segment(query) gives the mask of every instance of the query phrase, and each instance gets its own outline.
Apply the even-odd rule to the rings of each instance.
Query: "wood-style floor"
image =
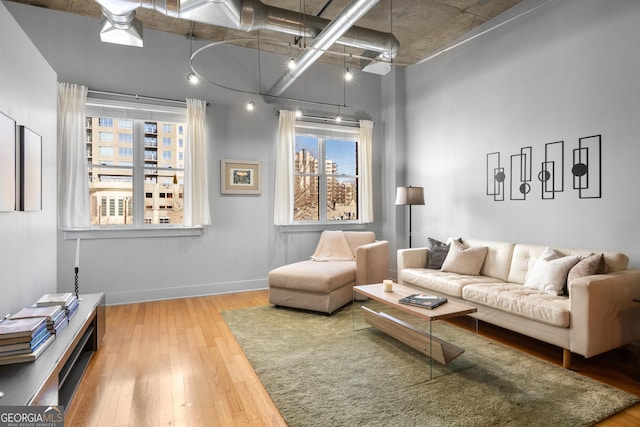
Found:
[[[94,356],[66,415],[65,426],[226,426],[287,426],[221,317],[221,311],[269,304],[267,290],[106,307],[107,332],[99,350]],[[640,381],[634,381],[635,361],[629,350],[618,350],[588,359],[573,355],[572,370],[640,396]],[[561,366],[562,350],[486,324],[480,323],[481,334]],[[640,425],[640,404],[605,421],[600,425],[612,427]]]

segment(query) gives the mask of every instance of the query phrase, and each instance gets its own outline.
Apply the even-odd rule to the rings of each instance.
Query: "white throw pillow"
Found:
[[[525,281],[524,286],[528,288],[537,289],[541,290],[546,293],[554,295],[561,295],[565,286],[568,274],[571,268],[580,261],[580,257],[576,256],[568,256],[560,257],[556,252],[547,247],[537,259],[532,269],[528,274]]]
[[[484,246],[480,247],[472,247],[466,248],[463,244],[456,240],[453,240],[450,245],[448,253],[442,265],[441,270],[466,275],[478,275],[482,267],[488,251],[488,247]]]

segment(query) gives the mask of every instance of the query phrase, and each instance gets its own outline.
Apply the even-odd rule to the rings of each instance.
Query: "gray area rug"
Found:
[[[439,324],[438,334],[451,335],[468,340],[470,348],[478,348],[472,365],[461,359],[458,372],[429,379],[426,357],[373,328],[354,330],[352,308],[348,307],[328,316],[266,306],[223,312],[223,316],[261,380],[289,426],[531,426],[579,426],[592,425],[639,402],[635,396],[509,348],[451,325]]]

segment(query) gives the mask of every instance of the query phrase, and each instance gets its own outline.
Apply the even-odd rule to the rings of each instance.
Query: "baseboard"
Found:
[[[105,292],[105,301],[106,305],[118,305],[143,302],[183,298],[230,293],[268,289],[268,284],[267,279],[257,279],[244,281],[224,282],[157,289],[133,290],[121,292]]]

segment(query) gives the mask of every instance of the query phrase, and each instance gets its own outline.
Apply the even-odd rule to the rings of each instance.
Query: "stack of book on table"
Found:
[[[34,361],[51,343],[55,337],[49,331],[46,317],[33,317],[35,318],[17,319],[12,319],[6,318],[0,324],[0,365]]]
[[[36,307],[61,306],[66,313],[67,319],[70,320],[77,311],[79,306],[79,302],[77,297],[71,293],[61,293],[57,294],[46,294],[41,297],[36,303]]]
[[[47,328],[51,334],[56,334],[64,328],[68,323],[67,313],[66,312],[61,305],[56,305],[52,306],[47,306],[37,307],[39,306],[26,307],[9,317],[13,320],[39,317],[45,317],[47,321]]]

